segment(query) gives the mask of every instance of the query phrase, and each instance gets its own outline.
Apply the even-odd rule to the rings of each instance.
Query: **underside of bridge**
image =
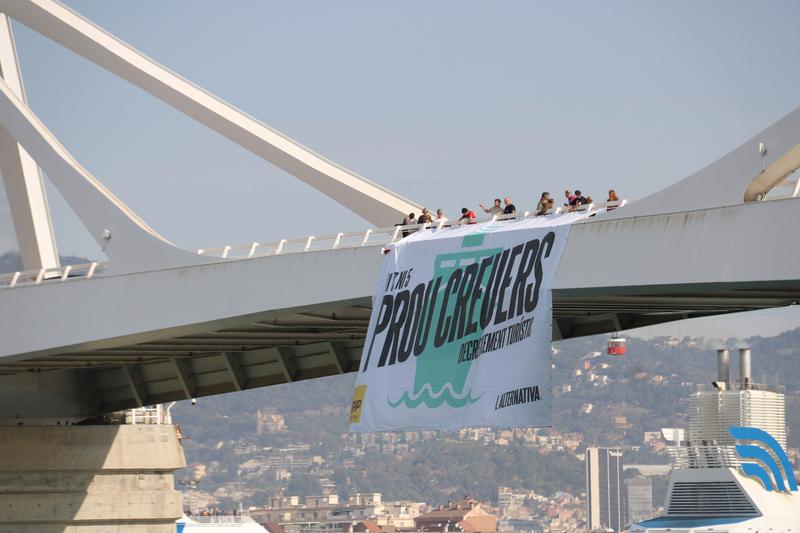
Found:
[[[132,407],[219,394],[357,371],[371,312],[370,298],[325,305],[315,308],[228,320],[225,328],[209,328],[179,335],[166,332],[159,339],[136,343],[117,340],[88,350],[78,347],[17,362],[4,362],[0,368],[0,382],[17,384],[17,394],[3,405],[26,405],[20,411],[20,420],[36,416],[30,397],[20,393],[19,384],[30,380],[51,390],[63,390],[69,401],[57,408],[49,401],[41,406],[41,416],[75,421],[77,411],[83,418]],[[554,340],[630,329],[678,320],[791,305],[800,299],[800,282],[773,282],[756,289],[751,283],[746,289],[733,284],[713,284],[705,287],[677,286],[626,288],[618,291],[564,290],[554,292]],[[15,415],[7,410],[1,416],[8,419]]]
[[[231,392],[356,371],[370,316],[369,300],[363,305],[326,306],[324,310],[292,312],[234,320],[232,326],[221,329],[198,330],[190,335],[172,335],[142,343],[109,342],[97,349],[74,349],[0,366],[0,383],[32,379],[52,390],[61,388],[70,399],[60,408],[43,404],[41,412],[49,418],[75,419],[75,412],[82,412],[81,418],[128,408]],[[19,405],[24,418],[37,418],[28,398],[20,402],[18,396],[2,402],[5,411],[0,417],[9,418],[9,401]],[[83,398],[74,403],[76,392]]]

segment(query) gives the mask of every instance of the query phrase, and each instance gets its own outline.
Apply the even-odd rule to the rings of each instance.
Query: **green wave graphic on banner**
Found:
[[[461,408],[476,402],[483,396],[483,392],[474,397],[471,390],[464,390],[472,361],[457,362],[460,346],[467,342],[480,339],[484,331],[478,318],[476,332],[462,337],[455,335],[455,342],[446,342],[438,347],[430,346],[416,358],[415,381],[412,395],[407,390],[396,402],[387,398],[388,405],[393,408],[403,405],[409,408],[416,408],[423,404],[430,408],[436,408],[445,403],[452,408]],[[480,264],[481,260],[502,252],[504,248],[495,248],[442,254],[435,257],[434,276],[447,280],[454,271],[474,263]],[[487,280],[492,279],[493,265],[485,270],[479,282],[483,290],[474,307],[478,315],[486,292]],[[485,234],[476,232],[462,238],[462,248],[482,246]],[[456,304],[456,299],[452,293],[448,299],[444,316],[452,317]],[[436,330],[437,321],[432,320],[429,328]],[[434,309],[434,317],[441,315]],[[446,286],[440,290],[446,291]]]

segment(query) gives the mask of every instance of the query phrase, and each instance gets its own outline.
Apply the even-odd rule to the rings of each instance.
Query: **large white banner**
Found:
[[[586,214],[573,213],[505,222],[491,222],[446,229],[421,231],[391,246],[381,269],[373,300],[373,308],[351,408],[350,431],[360,432],[418,428],[451,429],[474,426],[550,426],[552,311],[551,288],[569,230],[569,224]]]

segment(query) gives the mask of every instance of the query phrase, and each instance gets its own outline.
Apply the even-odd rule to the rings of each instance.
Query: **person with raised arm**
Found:
[[[479,204],[480,208],[486,213],[492,216],[503,214],[503,209],[501,206],[501,198],[494,198],[494,204],[491,208],[486,208],[483,204]]]

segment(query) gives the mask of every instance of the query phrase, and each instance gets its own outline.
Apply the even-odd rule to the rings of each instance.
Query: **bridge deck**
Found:
[[[82,417],[133,406],[216,394],[353,371],[357,369],[369,318],[374,280],[381,261],[383,242],[377,237],[363,245],[347,245],[298,253],[270,254],[241,259],[228,257],[214,263],[129,274],[107,274],[43,281],[0,290],[0,308],[17,310],[3,317],[4,342],[0,349],[0,418],[40,412],[49,416]],[[790,305],[800,299],[800,282],[794,268],[800,261],[800,247],[785,245],[795,241],[793,227],[800,201],[792,199],[769,202],[757,202],[703,211],[626,218],[599,215],[574,224],[554,288],[554,339],[566,338],[627,329],[681,319]],[[23,391],[39,394],[36,405]],[[48,398],[42,401],[40,391],[48,390]]]

